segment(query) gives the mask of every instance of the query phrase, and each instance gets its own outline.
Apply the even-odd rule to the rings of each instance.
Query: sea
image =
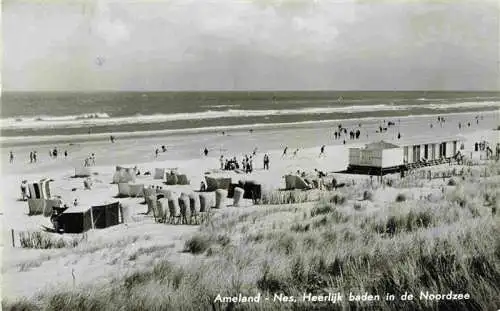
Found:
[[[11,137],[114,133],[170,130],[203,129],[214,127],[236,128],[266,125],[279,127],[288,124],[312,123],[319,121],[380,117],[401,117],[465,112],[500,111],[500,92],[378,91],[313,91],[309,92],[295,91],[272,92],[262,91],[212,91],[208,92],[3,92],[1,98],[1,112],[0,133],[1,137]]]

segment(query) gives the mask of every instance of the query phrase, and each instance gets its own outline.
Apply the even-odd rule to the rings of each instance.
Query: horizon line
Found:
[[[198,93],[205,92],[207,93],[225,92],[246,93],[244,92],[262,93],[279,92],[277,93],[288,92],[356,92],[490,92],[488,93],[496,92],[500,93],[500,89],[495,90],[469,89],[471,90],[457,89],[442,90],[438,89],[362,89],[329,89],[307,90],[275,89],[277,90],[249,89],[247,90],[243,89],[222,89],[218,90],[208,89],[178,90],[173,89],[169,90],[118,90],[114,89],[92,90],[18,90],[20,89],[7,90],[3,89],[0,93]]]

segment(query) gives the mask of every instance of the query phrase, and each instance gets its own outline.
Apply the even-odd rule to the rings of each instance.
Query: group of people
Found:
[[[236,157],[230,158],[225,158],[222,154],[219,159],[220,163],[220,170],[237,170],[242,169],[246,173],[252,173],[254,169],[254,165],[253,162],[257,155],[257,148],[255,148],[251,156],[245,155],[241,162],[241,166]],[[269,170],[270,159],[268,154],[264,154],[263,159],[263,170]]]
[[[221,155],[220,160],[221,169],[224,170],[233,170],[240,169],[240,168],[246,173],[252,173],[253,171],[253,161],[254,157],[252,154],[251,156],[245,155],[242,160],[241,163],[241,167],[235,156],[231,159],[224,159],[224,155]]]
[[[37,161],[37,151],[31,151],[30,154],[30,163],[36,163]]]
[[[282,158],[286,156],[287,156],[288,148],[288,146],[286,146],[283,151]],[[296,157],[299,151],[298,147],[293,153],[293,157]]]
[[[37,163],[38,159],[38,154],[36,150],[32,151],[30,151],[29,156],[29,163]],[[49,157],[52,159],[56,159],[58,156],[59,152],[57,148],[55,146],[54,149],[50,149],[49,152]],[[9,163],[13,163],[15,157],[13,151],[10,151],[9,154]],[[63,154],[64,154],[65,159],[68,155],[68,152],[66,149]]]
[[[53,150],[49,150],[49,156],[50,158],[54,158],[54,159],[58,157],[58,153],[59,153],[57,148],[55,146]],[[68,152],[66,149],[64,152],[64,157],[66,158],[68,156]],[[36,163],[36,160],[35,161]]]
[[[483,116],[476,115],[475,117],[476,123],[477,126],[479,124],[479,120],[483,120]],[[458,128],[461,129],[463,128],[461,127],[465,127],[465,123],[463,126],[462,123],[463,122],[458,122]],[[466,126],[470,128],[472,123],[469,121],[466,124],[468,125]]]
[[[155,153],[155,158],[158,158],[160,150],[160,149],[156,148]],[[167,150],[167,149],[165,145],[162,145],[161,148],[161,150],[164,154]]]
[[[85,158],[84,163],[84,167],[95,166],[95,155],[93,152],[90,156]]]
[[[361,128],[363,124],[359,123],[356,129],[349,130],[340,124],[338,125],[336,130],[333,132],[333,136],[334,140],[338,140],[343,139],[343,144],[346,144],[346,137],[350,140],[359,140],[361,137]],[[397,124],[393,121],[389,121],[383,120],[375,131],[375,133],[386,133],[389,129]],[[397,139],[401,139],[401,134],[402,133],[398,132]],[[368,139],[368,132],[366,135]],[[398,124],[400,121],[398,118]]]

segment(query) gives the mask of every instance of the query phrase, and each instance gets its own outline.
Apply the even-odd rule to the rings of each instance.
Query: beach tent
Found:
[[[189,185],[190,183],[190,182],[186,175],[184,174],[180,174],[178,175],[177,176],[177,184],[180,185]]]
[[[295,180],[296,180],[294,175],[285,175],[285,182],[286,186],[285,188],[286,190],[290,190],[295,189]]]
[[[124,183],[118,183],[118,196],[121,197],[141,197],[143,196],[144,188],[144,184]]]
[[[71,207],[66,210],[55,219],[54,225],[58,231],[62,229],[64,233],[82,233],[87,231],[92,228],[92,224],[91,209],[87,207],[78,207]]]
[[[228,190],[231,184],[231,178],[215,178],[207,176],[205,176],[207,187],[206,191],[214,191],[218,189],[221,189]]]
[[[50,182],[53,180],[47,179],[43,179],[38,182],[33,182],[28,184],[28,188],[31,200],[32,199],[49,199],[51,195],[50,192]]]
[[[262,195],[262,185],[257,182],[252,180],[249,180],[245,181],[239,181],[239,185],[244,191],[243,198],[246,199],[252,199],[256,204],[256,201],[261,199]]]
[[[134,197],[141,197],[143,193],[144,185],[145,184],[129,184],[129,196]]]
[[[126,183],[118,183],[118,196],[121,197],[128,197],[130,192],[130,188],[129,184],[125,182]]]
[[[295,188],[298,189],[311,189],[312,187],[311,185],[306,182],[305,181],[302,177],[298,176],[294,176],[295,178]]]
[[[90,167],[82,167],[84,166],[75,168],[75,173],[74,177],[88,177],[92,175],[92,172]]]
[[[169,185],[176,185],[178,181],[177,175],[175,174],[168,173],[167,175],[166,173],[166,184]]]
[[[136,176],[136,169],[132,168],[127,168],[119,166],[117,166],[115,172],[113,176],[113,183],[122,183],[135,182]]]
[[[50,217],[51,216],[53,211],[53,207],[59,207],[62,205],[62,201],[58,199],[28,199],[28,205],[29,211],[28,215],[32,216],[33,215],[42,215],[46,217]]]
[[[155,168],[155,170],[154,174],[153,179],[157,179],[164,180],[166,177],[166,170],[163,168]]]
[[[286,175],[285,178],[286,189],[288,190],[297,189],[310,189],[313,187],[307,183],[306,183],[302,177],[295,175]]]
[[[92,206],[91,209],[93,224],[95,229],[101,229],[120,224],[120,217],[119,202],[114,202],[114,203],[96,206]]]
[[[120,216],[120,205],[118,201],[113,203],[90,207],[85,207],[81,206],[71,207],[66,210],[56,218],[57,225],[57,229],[62,229],[66,233],[82,233],[92,229],[101,229],[120,224],[121,223]]]

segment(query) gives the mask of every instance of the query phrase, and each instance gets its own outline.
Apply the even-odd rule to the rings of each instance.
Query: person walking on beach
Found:
[[[287,145],[284,149],[282,156],[282,158],[286,156],[288,148],[288,147]]]
[[[159,149],[156,149],[155,152],[155,158],[158,158],[159,153]]]
[[[224,157],[222,154],[220,157],[220,169],[223,170],[224,168]]]
[[[263,163],[264,161],[264,168],[265,170],[269,170],[269,157],[266,153],[264,156]]]
[[[91,159],[90,157],[93,166],[95,166],[95,155],[93,152],[91,155]]]
[[[13,163],[14,159],[14,155],[12,151],[10,151],[9,160],[10,163]]]
[[[37,151],[33,151],[33,160],[35,164],[37,161]]]
[[[31,150],[30,155],[30,163],[33,163],[33,153]]]
[[[21,184],[21,193],[22,201],[26,201],[29,196],[27,192],[27,180],[23,180]]]
[[[320,156],[324,155],[325,147],[325,145],[322,145],[321,147],[319,156],[322,157]]]
[[[296,157],[299,150],[300,149],[296,149],[294,152],[293,157]]]
[[[65,150],[64,153],[64,157],[67,158],[68,154],[67,150]]]
[[[207,156],[208,156],[208,149],[205,147],[204,151],[204,155]]]

